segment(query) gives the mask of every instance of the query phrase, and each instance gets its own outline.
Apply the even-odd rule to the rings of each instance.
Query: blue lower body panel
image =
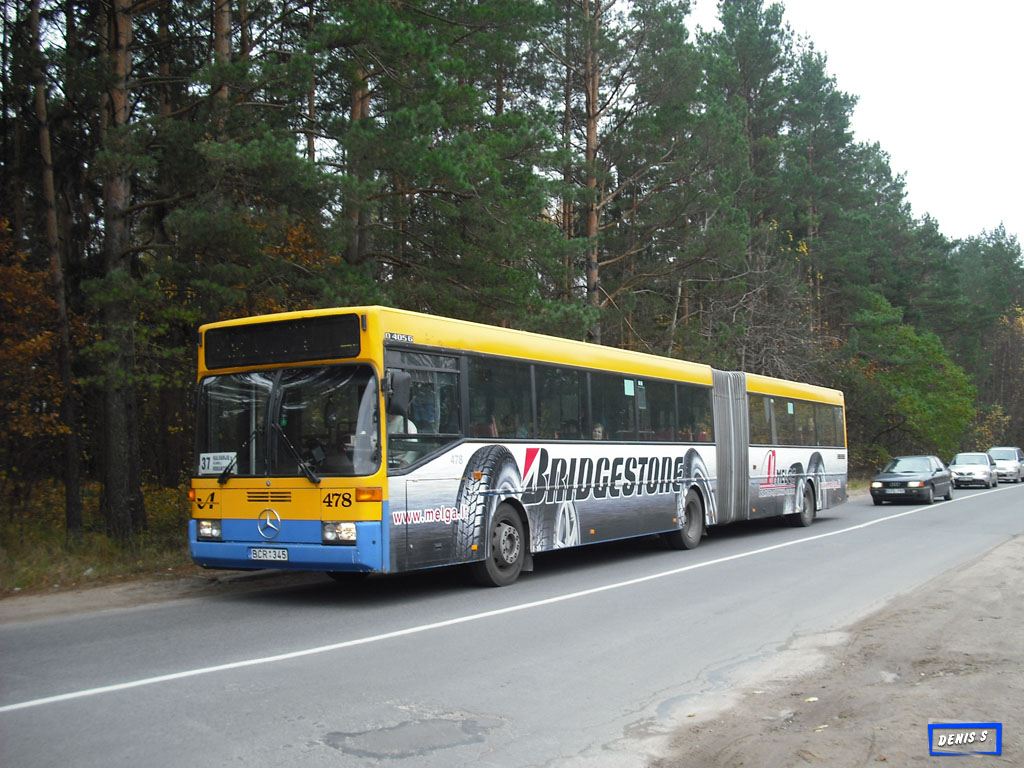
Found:
[[[357,536],[355,545],[325,545],[321,543],[321,522],[317,520],[309,521],[287,520],[280,536],[268,540],[257,536],[255,521],[223,519],[223,541],[199,541],[196,537],[196,520],[189,521],[190,554],[195,563],[203,567],[234,569],[287,569],[311,571],[365,572],[386,570],[383,553],[387,551],[380,521],[356,522]],[[287,559],[253,560],[252,549],[282,551],[287,552]]]

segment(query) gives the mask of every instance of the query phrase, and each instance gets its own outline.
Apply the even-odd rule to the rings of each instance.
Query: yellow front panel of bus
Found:
[[[382,488],[361,486],[355,487],[324,483],[319,486],[312,486],[303,479],[275,479],[269,486],[265,479],[256,478],[249,482],[234,480],[223,486],[212,479],[193,480],[192,518],[212,517],[217,518],[254,519],[268,507],[272,507],[283,519],[312,520],[380,521],[382,512]]]

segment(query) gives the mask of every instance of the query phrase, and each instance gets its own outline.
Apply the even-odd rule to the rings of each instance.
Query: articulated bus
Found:
[[[672,549],[696,548],[710,526],[779,515],[800,526],[810,525],[819,511],[846,501],[847,457],[843,393],[830,389],[586,343],[376,306],[278,314],[212,323],[199,328],[196,458],[191,493],[190,550],[195,563],[209,568],[322,570],[341,580],[349,574],[389,573],[466,563],[480,583],[503,587],[533,566],[533,553],[630,537],[660,535]]]

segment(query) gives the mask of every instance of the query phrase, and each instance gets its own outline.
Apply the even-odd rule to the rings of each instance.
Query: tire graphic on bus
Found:
[[[802,463],[798,462],[792,464],[786,473],[787,485],[791,484],[793,488],[793,493],[783,497],[782,502],[783,507],[782,512],[783,515],[801,514],[803,508],[803,504],[806,481]]]
[[[521,498],[522,482],[518,465],[508,449],[500,445],[490,445],[479,449],[470,457],[460,482],[456,504],[459,514],[454,529],[453,555],[456,561],[476,559],[485,554],[485,532],[496,507],[507,498]]]
[[[824,471],[823,461],[820,453],[816,452],[811,457],[808,471],[805,475],[802,463],[796,463],[790,467],[790,476],[795,478],[795,491],[792,498],[786,500],[786,508],[785,513],[789,514],[788,521],[793,525],[799,527],[807,527],[814,521],[817,509],[821,508],[821,488]]]
[[[579,517],[575,505],[572,501],[562,501],[558,506],[553,527],[552,547],[556,549],[576,546],[581,543],[579,523]]]
[[[717,515],[716,497],[713,492],[710,475],[702,458],[696,449],[690,448],[685,455],[681,470],[680,487],[676,500],[676,513],[679,529],[663,536],[671,547],[678,549],[692,549],[698,545],[703,534],[707,521],[715,522]]]
[[[816,509],[822,509],[825,505],[826,494],[823,489],[825,472],[824,461],[820,452],[814,452],[810,458],[807,475],[808,479],[813,482],[814,489],[815,505]]]

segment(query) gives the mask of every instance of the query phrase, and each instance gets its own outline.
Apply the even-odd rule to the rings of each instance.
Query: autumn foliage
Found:
[[[5,495],[12,494],[16,500],[24,496],[34,479],[52,475],[48,464],[53,441],[68,430],[60,421],[59,412],[62,393],[57,366],[56,346],[59,337],[55,326],[56,315],[48,271],[32,267],[26,255],[14,247],[7,220],[0,220],[0,322],[3,332],[0,342],[0,477]]]

